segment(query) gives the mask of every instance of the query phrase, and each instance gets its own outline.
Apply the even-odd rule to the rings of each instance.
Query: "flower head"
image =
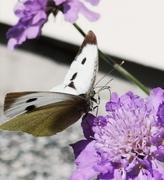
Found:
[[[7,38],[9,38],[8,47],[9,49],[13,50],[16,45],[20,45],[21,44],[27,39],[33,39],[40,35],[41,33],[41,28],[46,21],[47,19],[47,15],[45,11],[47,0],[28,0],[24,2],[18,2],[16,5],[15,10],[15,14],[20,18],[17,24],[13,27],[7,32]]]
[[[136,95],[131,92],[127,92],[124,96],[118,97],[117,93],[112,93],[110,102],[106,104],[107,115],[105,117],[101,116],[97,117],[90,115],[83,119],[82,126],[86,140],[82,140],[72,145],[75,155],[77,168],[70,177],[71,180],[77,179],[84,180],[88,180],[95,176],[100,180],[108,179],[123,180],[141,179],[160,180],[164,179],[164,161],[164,118],[163,114],[164,106],[164,90],[157,88],[152,90],[149,96],[145,100]]]
[[[15,13],[19,18],[19,20],[17,24],[10,29],[7,33],[7,38],[9,39],[8,44],[8,49],[13,50],[16,46],[21,44],[27,39],[33,39],[40,35],[42,26],[44,25],[48,18],[48,16],[51,12],[55,16],[57,15],[58,11],[62,11],[64,13],[65,19],[65,20],[70,22],[73,23],[77,20],[79,12],[83,14],[85,16],[91,21],[95,21],[99,18],[99,14],[93,12],[86,8],[86,7],[83,3],[78,0],[26,0],[22,2],[18,2],[15,7]],[[85,0],[93,5],[97,5],[99,1],[100,0]]]
[[[76,19],[77,20],[79,12],[80,13],[82,13],[88,20],[93,21],[97,21],[95,20],[99,19],[100,15],[99,14],[92,11],[87,8],[84,4],[84,3],[78,0],[54,0],[56,4],[56,5],[60,5],[63,4],[63,11],[65,18],[65,20],[71,22],[71,23],[75,23]],[[84,0],[90,3],[92,5],[97,5],[99,2],[99,0]]]

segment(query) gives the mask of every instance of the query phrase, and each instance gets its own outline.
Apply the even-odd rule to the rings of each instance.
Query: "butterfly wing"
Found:
[[[84,40],[81,46],[77,55],[71,65],[70,68],[65,77],[63,84],[60,85],[52,89],[51,91],[69,93],[78,95],[81,94],[85,94],[93,88],[94,82],[95,82],[98,69],[98,53],[97,42],[95,34],[91,31],[89,31]]]
[[[89,105],[87,100],[81,96],[77,96],[68,94],[51,92],[23,92],[21,93],[10,93],[6,95],[4,109],[6,116],[11,118],[10,120],[0,125],[0,130],[22,131],[31,134],[35,136],[50,136],[62,131],[72,124],[76,122],[80,118],[82,114],[89,111]]]

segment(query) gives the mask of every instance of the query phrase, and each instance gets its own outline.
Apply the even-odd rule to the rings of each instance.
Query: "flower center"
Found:
[[[143,159],[145,156],[150,150],[151,123],[155,120],[154,119],[153,115],[152,117],[148,116],[145,112],[146,111],[141,111],[138,109],[127,109],[127,107],[125,112],[124,109],[120,109],[116,110],[113,114],[107,116],[106,119],[106,125],[102,126],[100,122],[101,121],[97,122],[97,128],[95,131],[95,138],[96,140],[95,147],[98,153],[100,153],[103,157],[108,159],[110,161],[115,162],[119,162],[123,160],[121,159],[126,159],[129,163],[133,161],[133,159],[137,157],[141,159]]]

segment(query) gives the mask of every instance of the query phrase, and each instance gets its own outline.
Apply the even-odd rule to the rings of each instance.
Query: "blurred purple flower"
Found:
[[[20,18],[17,24],[10,29],[7,33],[7,38],[9,39],[8,44],[8,49],[13,50],[16,46],[21,44],[27,39],[33,39],[40,35],[41,33],[41,29],[44,24],[47,20],[49,13],[53,13],[55,17],[59,11],[63,11],[65,18],[65,20],[70,22],[73,23],[77,20],[79,12],[83,14],[85,16],[91,21],[95,21],[99,18],[99,14],[93,12],[86,8],[86,7],[83,3],[78,0],[25,0],[25,1],[17,3],[14,10],[16,15]],[[85,0],[88,2],[92,5],[97,5],[99,2],[99,0]]]
[[[45,11],[47,0],[28,0],[24,2],[18,2],[16,5],[15,10],[14,10],[16,15],[20,18],[17,24],[10,29],[9,30],[7,33],[7,38],[9,39],[8,46],[9,49],[12,50],[14,49],[16,45],[20,45],[21,44],[27,39],[33,39],[40,35],[41,33],[41,28],[46,21],[47,19],[47,15]]]
[[[110,102],[106,104],[107,115],[104,118],[103,116],[95,117],[90,114],[87,117],[83,118],[82,124],[84,135],[86,139],[71,145],[74,151],[75,157],[75,161],[77,168],[71,175],[70,180],[88,180],[96,176],[98,180],[121,180],[119,179],[128,180],[146,179],[153,180],[164,180],[164,115],[164,90],[160,88],[155,88],[145,100],[136,95],[131,92],[127,92],[124,96],[118,97],[117,93],[112,93]]]
[[[55,2],[57,6],[63,4],[63,11],[65,18],[65,20],[71,22],[71,23],[75,23],[75,21],[76,21],[78,17],[78,13],[82,13],[87,19],[91,21],[95,21],[99,19],[100,15],[99,14],[92,11],[87,8],[84,4],[84,3],[78,0],[54,0],[54,2]],[[99,0],[84,0],[88,2],[92,5],[97,5],[99,2]]]

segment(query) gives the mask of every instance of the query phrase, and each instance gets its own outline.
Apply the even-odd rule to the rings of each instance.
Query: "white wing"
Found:
[[[85,94],[92,89],[95,81],[98,70],[98,51],[96,37],[92,31],[89,31],[89,32],[85,38],[75,59],[72,63],[69,70],[66,75],[64,80],[63,84],[60,85],[53,88],[51,91],[58,92],[68,93],[77,95],[81,94]]]
[[[25,132],[31,134],[35,136],[50,136],[62,131],[78,120],[82,115],[82,114],[87,113],[90,109],[90,105],[87,99],[83,98],[84,97],[74,95],[54,92],[20,92],[16,93],[10,93],[6,95],[4,109],[6,116],[10,118],[9,120],[0,125],[0,130],[20,131]]]
[[[43,106],[61,102],[74,100],[79,98],[83,99],[79,96],[76,96],[69,94],[54,92],[50,92],[46,91],[48,92],[26,92],[10,93],[6,95],[5,100],[5,104],[4,108],[5,114],[6,116],[11,118],[15,116],[17,116],[24,113],[35,109]]]

